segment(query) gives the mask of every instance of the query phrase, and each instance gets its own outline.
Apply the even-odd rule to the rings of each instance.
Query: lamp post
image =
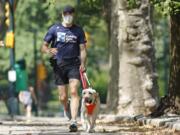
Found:
[[[8,33],[6,37],[7,46],[8,44],[10,47],[10,71],[13,73],[13,71],[15,71],[14,67],[15,61],[15,40],[14,33],[15,29],[14,24],[14,0],[8,0],[7,4],[9,4],[10,11],[9,18],[10,22],[9,20],[9,25],[7,33]],[[9,79],[10,85],[8,94],[9,94],[8,102],[10,115],[13,117],[14,115],[19,114],[18,103],[18,102],[15,96],[15,80],[13,81],[10,79]],[[11,78],[10,75],[14,75],[15,74],[9,74],[8,78],[10,78]]]

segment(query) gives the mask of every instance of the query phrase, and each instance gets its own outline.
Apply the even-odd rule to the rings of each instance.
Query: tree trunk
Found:
[[[169,89],[169,96],[171,101],[169,102],[174,106],[178,108],[176,109],[180,111],[180,13],[176,13],[178,14],[171,15],[171,38],[170,55],[170,72]]]
[[[119,3],[118,0],[116,0],[109,2],[106,6],[106,10],[108,18],[107,21],[108,25],[109,37],[109,52],[110,70],[110,81],[108,89],[107,100],[107,107],[109,111],[111,111],[115,110],[118,104],[118,97],[119,99],[118,93],[119,71],[119,61],[118,57],[119,53],[118,42],[118,31],[119,23],[117,23],[118,17],[119,17],[118,12],[117,13],[119,7]],[[118,3],[116,3],[117,1]],[[110,7],[112,8],[109,8]]]
[[[151,115],[151,116],[156,117],[158,117],[165,114],[167,115],[170,114],[180,114],[180,76],[180,37],[179,39],[180,35],[180,13],[176,13],[178,14],[172,14],[171,17],[171,36],[170,55],[170,74],[168,91],[168,95],[162,98],[158,107]]]
[[[136,7],[128,10],[126,0],[111,0],[111,8],[110,17],[111,21],[110,26],[110,34],[111,32],[110,41],[110,63],[111,67],[110,74],[110,82],[108,92],[108,96],[107,101],[108,105],[108,109],[116,109],[118,114],[123,115],[131,115],[148,114],[157,106],[158,98],[157,77],[155,69],[155,61],[154,52],[155,54],[152,38],[151,18],[150,16],[151,10],[150,5],[148,0],[137,1]]]

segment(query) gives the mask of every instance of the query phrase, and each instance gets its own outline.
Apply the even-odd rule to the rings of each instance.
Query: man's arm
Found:
[[[80,70],[81,68],[84,72],[86,69],[86,64],[87,54],[86,45],[84,44],[82,45],[81,43],[80,48],[80,57],[81,61]]]
[[[42,44],[41,51],[44,53],[51,54],[52,56],[57,54],[57,48],[50,48],[48,47],[49,45],[50,44],[44,41],[43,46]]]

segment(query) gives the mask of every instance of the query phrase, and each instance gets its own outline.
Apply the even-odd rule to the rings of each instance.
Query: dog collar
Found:
[[[85,105],[87,109],[87,113],[90,115],[92,115],[94,109],[96,105],[97,104],[87,104]]]

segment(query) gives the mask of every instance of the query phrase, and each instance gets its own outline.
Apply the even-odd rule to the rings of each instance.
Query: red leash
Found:
[[[84,89],[88,88],[86,79],[84,75],[85,71],[82,71],[82,69],[80,69],[80,76],[82,84],[83,89]]]
[[[80,75],[83,87],[83,89],[91,88],[92,87],[90,82],[87,76],[86,72],[81,69],[80,70]]]

